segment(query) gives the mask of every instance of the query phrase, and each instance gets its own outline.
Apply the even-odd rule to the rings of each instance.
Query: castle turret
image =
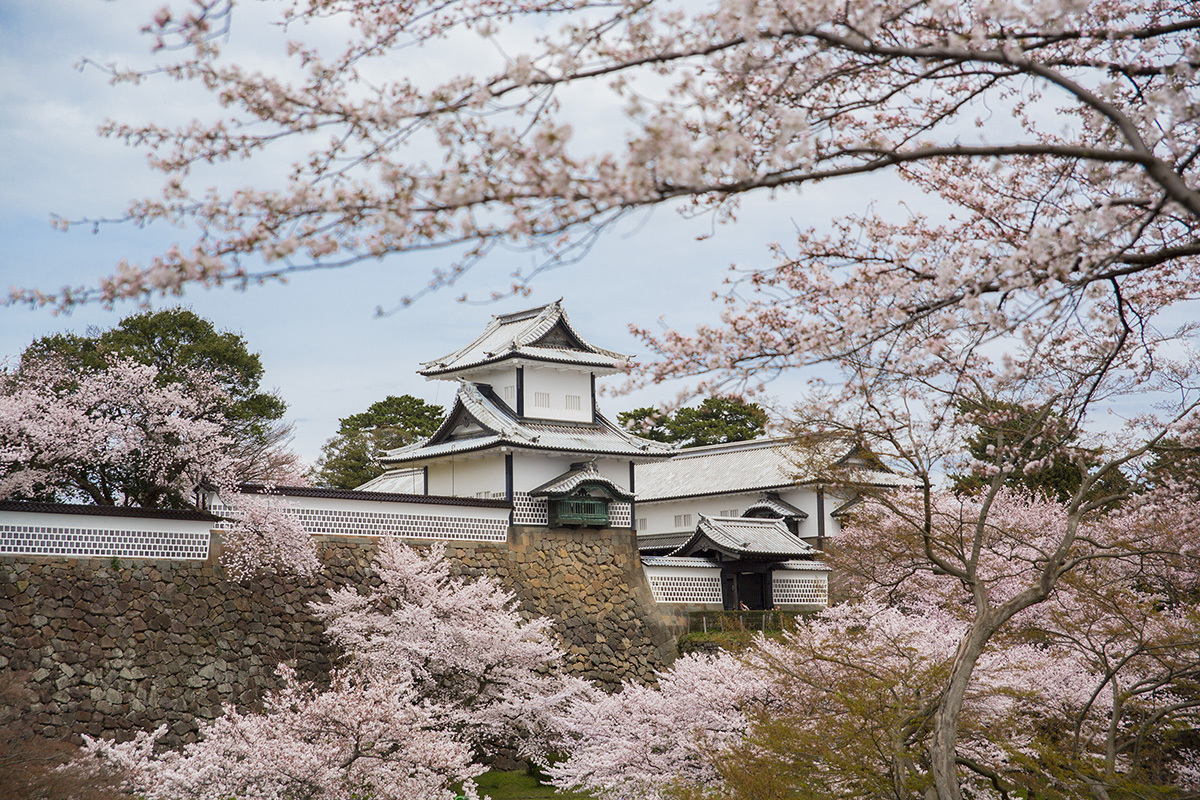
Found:
[[[494,316],[482,334],[460,350],[423,364],[419,374],[431,380],[457,380],[460,385],[452,407],[440,428],[426,440],[386,453],[382,461],[393,471],[359,488],[369,490],[396,480],[396,476],[420,468],[426,494],[509,499],[514,505],[513,524],[633,527],[634,464],[671,457],[672,446],[636,437],[603,417],[596,404],[596,378],[623,370],[628,357],[590,344],[574,330],[559,302],[520,312]]]

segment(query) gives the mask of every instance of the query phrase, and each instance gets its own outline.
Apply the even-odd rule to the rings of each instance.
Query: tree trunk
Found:
[[[973,624],[967,636],[960,642],[950,674],[946,691],[943,695],[933,719],[932,736],[929,750],[935,789],[939,800],[961,800],[961,789],[958,777],[957,760],[957,730],[965,696],[974,668],[988,641],[1000,624],[988,615]]]

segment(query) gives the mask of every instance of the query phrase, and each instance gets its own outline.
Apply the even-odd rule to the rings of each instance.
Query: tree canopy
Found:
[[[979,492],[992,481],[987,467],[996,462],[998,453],[1025,466],[1020,472],[1008,471],[1004,480],[1005,486],[1021,489],[1030,494],[1041,494],[1061,502],[1067,502],[1080,488],[1088,471],[1102,461],[1102,454],[1079,446],[1080,431],[1052,416],[1040,417],[1019,404],[988,398],[963,399],[959,405],[965,419],[973,425],[974,431],[966,440],[967,472],[949,475],[955,491],[973,494]],[[1091,498],[1122,495],[1130,485],[1120,470],[1112,470],[1104,479],[1093,484],[1090,493]]]
[[[176,508],[193,506],[198,486],[229,487],[241,481],[284,482],[297,471],[298,458],[289,450],[290,427],[280,421],[287,407],[277,395],[261,390],[262,363],[238,334],[217,331],[211,323],[185,308],[130,315],[112,329],[46,336],[31,343],[0,383],[6,414],[0,442],[5,447],[5,479],[11,496],[47,499],[86,499],[97,504]]]
[[[287,449],[291,428],[282,422],[287,406],[278,394],[263,390],[261,383],[264,373],[260,355],[251,351],[242,335],[229,331],[218,331],[212,322],[185,308],[178,307],[158,311],[138,313],[125,318],[111,329],[89,329],[86,334],[55,334],[35,340],[21,355],[18,373],[29,377],[47,357],[61,359],[72,371],[91,372],[106,370],[117,360],[127,360],[155,367],[158,385],[182,385],[201,373],[221,391],[215,406],[223,418],[222,431],[228,438],[240,482],[269,482],[280,474],[297,473],[298,460]]]
[[[670,414],[651,407],[646,407],[618,413],[618,422],[632,432],[655,441],[679,443],[683,448],[749,440],[763,435],[768,421],[767,413],[758,404],[734,398],[712,397],[703,400],[699,407],[682,407]]]
[[[223,393],[204,373],[196,373],[179,382],[160,382],[156,367],[116,358],[104,369],[79,371],[74,364],[48,355],[26,372],[0,373],[0,498],[60,501],[85,501],[100,505],[124,505],[151,508],[194,508],[197,491],[205,487],[230,487],[234,469],[220,404]]]
[[[338,433],[327,441],[309,476],[315,485],[331,488],[353,489],[384,473],[378,459],[381,451],[400,447],[432,434],[440,424],[444,415],[443,408],[409,395],[387,397],[370,405],[365,411],[347,416],[339,421]]]

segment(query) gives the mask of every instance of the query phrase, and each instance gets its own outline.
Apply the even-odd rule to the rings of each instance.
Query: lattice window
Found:
[[[642,531],[647,529],[647,517],[643,517],[637,519],[637,530]]]
[[[777,571],[772,573],[772,586],[773,602],[778,605],[819,605],[824,606],[828,604],[828,585],[827,576],[799,575],[790,575]]]
[[[631,527],[632,519],[632,513],[631,504],[627,502],[612,501],[609,505],[609,527],[619,529]]]
[[[503,399],[511,406],[515,398],[516,391],[515,386],[509,385],[503,386]]]
[[[548,507],[546,498],[542,497],[535,498],[523,492],[514,492],[513,501],[513,523],[520,525],[548,525]]]
[[[565,408],[568,410],[581,410],[581,397],[577,395],[566,395],[565,400]]]
[[[692,515],[690,514],[679,514],[675,515],[675,528],[685,528],[691,526],[692,522]]]
[[[534,406],[540,408],[550,408],[550,393],[546,392],[538,392],[534,391]]]
[[[112,528],[87,528],[44,526],[0,525],[0,553],[9,554],[84,557],[119,557],[205,560],[208,556],[210,536],[208,530],[189,532],[127,530]]]
[[[407,538],[445,540],[507,542],[508,520],[461,516],[453,516],[430,514],[410,514],[293,507],[286,507],[285,512],[298,518],[308,533],[350,536],[397,536]],[[233,516],[228,508],[215,501],[212,508],[214,513]]]
[[[722,603],[722,598],[719,575],[647,575],[654,600],[659,603]]]

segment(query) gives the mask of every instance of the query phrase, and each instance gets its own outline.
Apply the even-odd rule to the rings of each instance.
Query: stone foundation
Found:
[[[377,584],[370,565],[376,542],[367,537],[318,538],[324,569],[310,586],[297,586],[273,576],[243,585],[225,579],[216,540],[207,562],[26,557],[0,557],[0,670],[25,672],[37,699],[27,711],[27,719],[46,737],[79,741],[81,734],[129,739],[134,732],[168,724],[170,745],[196,740],[197,720],[219,716],[223,702],[253,708],[265,691],[278,685],[274,666],[282,660],[295,664],[301,677],[322,681],[335,657],[307,606],[336,588]],[[660,615],[643,576],[632,533],[627,530],[552,530],[536,527],[513,527],[507,545],[454,542],[446,548],[461,575],[491,574],[517,595],[524,613],[552,617],[572,672],[611,688],[623,680],[647,682],[674,657],[674,640],[666,615]]]

